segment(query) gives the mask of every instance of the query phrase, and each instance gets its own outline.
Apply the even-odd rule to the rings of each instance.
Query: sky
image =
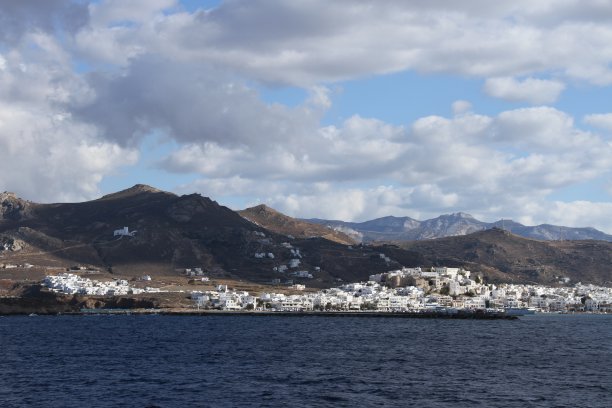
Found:
[[[549,224],[596,228],[612,234],[612,2],[601,0],[519,0],[495,2],[488,0],[282,0],[181,1],[177,0],[0,0],[0,191],[11,191],[34,202],[71,202],[88,200],[141,183],[179,194],[199,193],[235,210],[263,203],[292,216],[362,221],[388,215],[407,216],[422,220],[449,213],[466,212],[485,222],[508,218],[528,225]]]

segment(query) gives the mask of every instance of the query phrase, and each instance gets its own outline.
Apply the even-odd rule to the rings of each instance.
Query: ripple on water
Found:
[[[23,317],[3,318],[0,323],[0,344],[3,354],[0,373],[0,405],[4,407],[157,406],[161,407],[188,406],[350,406],[489,407],[612,407],[612,375],[609,369],[612,361],[612,316],[537,316],[514,321],[461,321],[410,319],[375,319],[310,317],[302,318],[226,316],[222,318],[150,316],[79,317],[69,316],[41,317],[34,319]]]

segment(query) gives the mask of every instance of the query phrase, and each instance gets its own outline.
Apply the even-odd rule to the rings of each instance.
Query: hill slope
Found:
[[[329,227],[318,224],[300,220],[287,216],[271,208],[264,205],[257,206],[238,211],[240,215],[254,223],[279,234],[288,235],[298,238],[305,238],[320,237],[332,241],[347,245],[356,244],[354,240],[345,234]]]
[[[558,282],[561,277],[569,277],[572,282],[589,282],[608,285],[612,284],[612,243],[601,241],[542,241],[524,238],[503,230],[495,228],[462,236],[441,238],[432,240],[407,242],[402,243],[401,247],[421,254],[428,264],[463,266],[476,271],[482,272],[492,280],[510,282],[526,282],[550,284]]]

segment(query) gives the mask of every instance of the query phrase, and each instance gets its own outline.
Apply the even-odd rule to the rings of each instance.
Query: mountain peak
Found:
[[[140,192],[154,192],[152,193],[162,192],[162,190],[157,189],[151,186],[144,184],[137,184],[132,187],[128,189],[127,189],[123,191]]]
[[[5,191],[1,193],[0,194],[0,202],[2,202],[8,200],[20,200],[20,199],[16,194],[12,192]]]
[[[173,194],[158,189],[148,185],[142,184],[137,184],[129,188],[113,193],[105,195],[100,199],[112,199],[123,198],[131,196],[148,193],[162,193],[169,194],[173,195]]]
[[[26,200],[20,198],[14,193],[5,191],[5,192],[0,193],[0,220],[7,219],[11,219],[16,220],[28,217],[32,204],[32,203]]]
[[[498,226],[494,226],[491,228],[485,229],[481,231],[476,232],[476,234],[481,234],[484,236],[508,236],[519,237],[518,235],[514,234],[510,231],[505,229]],[[531,238],[524,237],[520,237],[523,239],[529,239]]]
[[[280,213],[276,210],[264,204],[261,204],[256,206],[245,209],[244,211],[247,212],[262,214],[266,214],[267,213],[272,214],[276,214]]]
[[[473,219],[475,218],[471,215],[467,213],[461,212],[458,212],[450,214],[450,217],[468,219]]]

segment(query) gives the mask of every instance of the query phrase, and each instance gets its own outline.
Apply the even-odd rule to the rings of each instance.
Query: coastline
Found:
[[[501,312],[469,311],[458,311],[454,313],[449,313],[445,311],[401,312],[367,311],[298,311],[294,312],[280,311],[243,311],[207,310],[196,310],[180,308],[164,308],[162,309],[82,309],[78,311],[71,311],[56,313],[43,311],[39,313],[19,313],[1,314],[2,316],[17,315],[35,316],[44,315],[48,316],[61,315],[79,316],[98,315],[153,315],[176,316],[200,316],[204,317],[221,316],[279,317],[348,317],[371,318],[405,318],[438,319],[483,320],[515,320],[519,317]]]

